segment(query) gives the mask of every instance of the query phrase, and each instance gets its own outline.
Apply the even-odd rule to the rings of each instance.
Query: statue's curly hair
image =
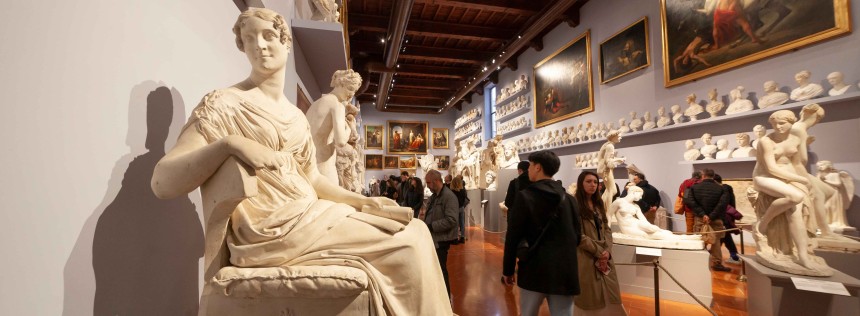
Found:
[[[292,43],[292,36],[286,21],[280,14],[272,10],[264,8],[250,8],[240,14],[232,29],[232,30],[235,35],[235,41],[238,49],[244,52],[244,44],[241,35],[241,29],[245,24],[245,20],[251,17],[256,17],[273,23],[273,27],[279,32],[280,42],[290,47]]]

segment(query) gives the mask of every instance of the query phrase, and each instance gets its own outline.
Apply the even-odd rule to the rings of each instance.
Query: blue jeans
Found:
[[[460,207],[458,215],[460,236],[465,239],[465,214],[464,207]]]
[[[538,315],[540,307],[545,298],[548,302],[548,305],[551,316],[563,315],[568,316],[573,315],[574,305],[574,295],[552,295],[531,291],[519,287],[520,293],[520,314],[523,316],[534,316]]]

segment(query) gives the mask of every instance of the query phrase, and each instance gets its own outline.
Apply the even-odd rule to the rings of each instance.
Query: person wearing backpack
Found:
[[[554,152],[540,151],[531,154],[528,159],[530,164],[528,170],[529,180],[534,183],[518,193],[515,203],[509,210],[510,222],[506,236],[503,260],[503,283],[510,286],[516,284],[520,289],[520,315],[537,315],[543,301],[547,299],[551,315],[573,315],[574,296],[580,294],[577,253],[581,235],[580,215],[573,198],[565,190],[561,183],[551,178],[559,170],[560,161]]]

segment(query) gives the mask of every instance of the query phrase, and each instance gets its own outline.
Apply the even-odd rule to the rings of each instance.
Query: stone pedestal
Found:
[[[794,275],[768,268],[758,263],[754,255],[741,255],[747,266],[748,288],[747,312],[751,315],[825,315],[829,316],[846,315],[860,315],[860,280],[835,270],[832,277],[814,277]],[[790,278],[797,277],[842,283],[852,296],[847,296],[801,290],[797,289]]]
[[[683,250],[661,249],[660,264],[673,274],[679,281],[705,304],[710,305],[713,299],[711,273],[709,269],[709,253],[704,250]],[[627,293],[648,297],[654,297],[654,280],[653,265],[629,266],[616,265],[616,269],[621,291]],[[699,304],[682,289],[668,276],[661,269],[659,282],[660,290],[660,299],[693,304]],[[650,262],[657,257],[643,255],[637,255],[635,246],[615,244],[612,248],[612,256],[616,263],[629,263]]]
[[[483,211],[481,203],[482,199],[482,194],[480,189],[471,189],[467,191],[467,196],[471,202],[465,207],[465,214],[466,222],[467,226],[477,226],[483,228],[484,226],[484,220]]]
[[[860,253],[830,250],[824,249],[814,249],[816,255],[824,259],[830,267],[855,278],[860,279]]]

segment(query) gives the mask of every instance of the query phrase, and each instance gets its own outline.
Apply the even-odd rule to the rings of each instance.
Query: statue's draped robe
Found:
[[[288,266],[335,265],[348,266],[364,270],[369,276],[372,302],[380,315],[452,315],[443,279],[437,261],[432,240],[426,225],[416,220],[405,226],[392,220],[357,212],[352,206],[318,198],[308,176],[316,167],[314,145],[306,117],[297,107],[290,105],[285,117],[279,117],[226,89],[209,93],[192,113],[186,128],[194,127],[210,143],[229,135],[239,135],[255,141],[275,151],[287,161],[277,170],[257,169],[258,195],[242,201],[231,215],[231,226],[226,235],[231,265],[246,268]]]

